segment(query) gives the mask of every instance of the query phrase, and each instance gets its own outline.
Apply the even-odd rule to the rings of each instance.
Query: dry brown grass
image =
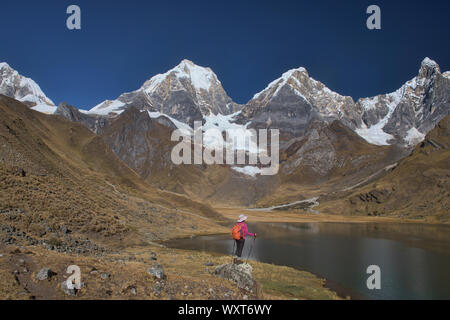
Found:
[[[349,192],[343,192],[335,195],[327,202],[318,207],[323,212],[350,215],[388,216],[403,219],[413,219],[419,221],[434,223],[450,223],[450,140],[450,115],[440,121],[436,128],[429,132],[424,142],[417,146],[411,155],[400,161],[398,166],[377,180],[357,188]]]
[[[324,287],[324,281],[307,272],[303,272],[295,269],[251,261],[254,271],[254,276],[260,285],[259,289],[254,293],[239,289],[234,283],[215,276],[210,273],[216,265],[230,262],[230,256],[215,255],[201,252],[170,249],[149,246],[130,248],[118,254],[107,255],[101,258],[62,254],[45,250],[39,247],[0,246],[0,251],[3,255],[0,259],[0,279],[2,283],[0,294],[1,299],[172,299],[188,300],[193,299],[243,299],[244,295],[251,299],[339,299],[335,293]],[[78,265],[81,270],[81,277],[84,287],[74,296],[67,296],[60,288],[61,283],[67,279],[66,269],[70,265]],[[156,253],[158,263],[163,264],[167,278],[163,281],[155,279],[145,271],[154,263],[150,259],[150,252]],[[35,280],[35,276],[42,267],[48,267],[57,274],[49,280],[41,281]],[[206,262],[211,262],[215,265],[207,270]],[[109,279],[102,279],[101,274],[110,274]],[[161,292],[154,289],[162,285]],[[132,288],[136,289],[136,294],[132,294]]]
[[[50,116],[34,112],[15,100],[4,97],[0,100],[0,111],[2,115],[0,125],[0,210],[4,210],[7,214],[0,215],[0,220],[3,224],[12,226],[37,238],[48,228],[57,229],[63,225],[72,230],[74,235],[92,238],[105,244],[125,246],[173,237],[179,237],[208,232],[223,231],[217,223],[221,218],[211,208],[181,196],[164,192],[151,188],[132,170],[116,157],[102,139],[96,136],[80,124],[70,122],[60,117]],[[16,209],[22,210],[19,214],[7,212]]]

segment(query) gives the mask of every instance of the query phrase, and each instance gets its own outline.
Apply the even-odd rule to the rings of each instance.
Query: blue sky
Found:
[[[218,76],[229,96],[239,103],[244,103],[288,69],[304,66],[313,78],[321,81],[334,91],[357,98],[394,91],[405,82],[416,75],[421,61],[426,55],[437,61],[443,71],[450,70],[450,44],[449,40],[450,20],[450,1],[361,0],[347,1],[316,0],[278,1],[251,0],[203,1],[143,1],[137,0],[117,1],[95,0],[15,1],[3,0],[1,4],[0,29],[2,33],[0,45],[0,61],[5,61],[21,73],[34,79],[55,103],[66,101],[80,108],[88,109],[106,99],[114,99],[121,93],[138,89],[145,80],[158,73],[165,72],[186,58],[200,65],[211,67]],[[66,8],[73,3],[79,5],[82,13],[82,31],[71,31],[66,28]],[[366,7],[374,3],[381,7],[382,30],[371,31],[366,28]]]

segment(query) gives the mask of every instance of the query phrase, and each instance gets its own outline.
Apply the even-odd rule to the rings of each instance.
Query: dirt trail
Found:
[[[377,176],[382,173],[390,170],[395,168],[395,167],[399,164],[395,163],[394,164],[387,166],[384,168],[367,177],[358,183],[352,186],[343,189],[340,191],[349,191],[369,181]]]
[[[320,213],[322,214],[317,214],[306,212],[301,212],[298,210],[291,210],[291,209],[279,211],[247,211],[247,208],[217,207],[214,209],[227,218],[234,220],[241,214],[245,213],[248,217],[248,222],[287,222],[296,223],[325,222],[365,223],[375,222],[400,223],[418,223],[417,219],[404,219],[388,217],[358,216],[349,216],[328,214]],[[435,224],[440,224],[438,223],[420,221],[420,223]]]
[[[300,204],[311,204],[305,208],[309,211],[313,208],[319,205],[318,201],[319,197],[313,197],[313,198],[302,200],[297,201],[281,205],[274,206],[263,208],[255,208],[245,209],[248,211],[265,211],[263,212],[269,211],[282,210],[286,208],[293,207],[294,207]]]

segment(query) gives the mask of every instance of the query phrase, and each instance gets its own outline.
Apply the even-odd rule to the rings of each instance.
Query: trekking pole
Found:
[[[232,255],[232,263],[234,260],[234,254],[235,250],[236,242],[237,241],[233,240],[233,244]]]
[[[251,254],[252,250],[254,246],[256,237],[254,237],[253,240],[252,245],[249,251],[248,257],[247,258],[246,263],[248,263],[248,260]]]

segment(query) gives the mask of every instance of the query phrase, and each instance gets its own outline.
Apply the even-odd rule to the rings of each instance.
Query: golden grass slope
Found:
[[[383,216],[392,216],[402,218],[419,219],[431,222],[450,222],[450,126],[450,116],[446,116],[433,130],[428,133],[424,141],[417,146],[409,156],[401,160],[397,166],[391,169],[379,179],[345,193],[338,194],[335,198],[321,205],[318,210],[328,213],[354,215]]]
[[[150,187],[132,170],[118,158],[102,140],[80,124],[70,122],[60,117],[41,114],[12,99],[0,96],[0,213],[1,222],[25,232],[35,239],[48,239],[56,235],[57,231],[64,226],[80,237],[85,236],[101,241],[107,239],[108,244],[122,244],[158,240],[174,236],[185,236],[220,229],[215,220],[220,220],[220,216],[210,208],[186,198],[156,190]]]

